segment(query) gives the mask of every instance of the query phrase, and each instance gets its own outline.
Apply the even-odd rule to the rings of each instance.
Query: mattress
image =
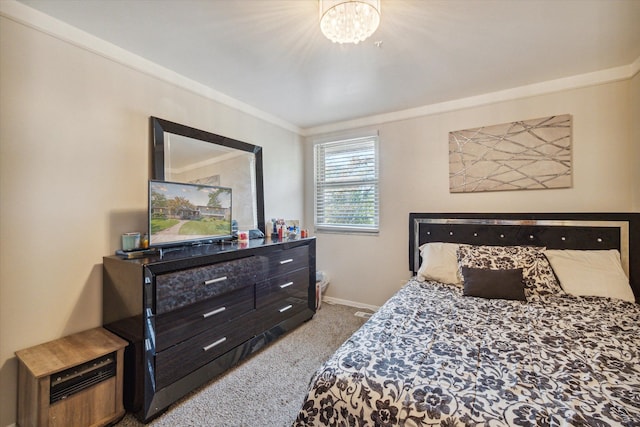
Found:
[[[480,298],[463,296],[461,287],[432,281],[420,282],[414,278],[407,283],[314,374],[294,425],[301,426],[522,426],[540,425],[640,426],[640,305],[613,298],[569,296],[565,294],[550,294],[528,301]]]

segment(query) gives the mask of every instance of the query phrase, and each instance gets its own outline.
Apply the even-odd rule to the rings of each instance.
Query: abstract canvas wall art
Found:
[[[451,193],[554,188],[571,188],[572,179],[571,170],[572,116],[568,114],[560,115],[464,130],[449,132],[449,185]]]

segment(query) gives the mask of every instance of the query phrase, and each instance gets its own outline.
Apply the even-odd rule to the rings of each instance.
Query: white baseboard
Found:
[[[368,309],[374,312],[378,310],[379,306],[370,305],[357,302],[353,301],[347,300],[331,297],[324,296],[322,299],[323,303],[334,304],[346,305],[351,307]]]

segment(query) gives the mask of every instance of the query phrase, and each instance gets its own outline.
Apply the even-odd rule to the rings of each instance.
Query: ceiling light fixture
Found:
[[[372,35],[378,27],[380,20],[380,0],[319,0],[320,10],[320,24],[321,30],[326,37],[335,43],[352,43],[357,44]]]

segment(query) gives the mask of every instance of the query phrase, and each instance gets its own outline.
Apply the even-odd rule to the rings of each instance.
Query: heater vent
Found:
[[[65,399],[70,396],[108,379],[116,375],[116,354],[112,353],[52,375],[50,383],[50,404]]]

